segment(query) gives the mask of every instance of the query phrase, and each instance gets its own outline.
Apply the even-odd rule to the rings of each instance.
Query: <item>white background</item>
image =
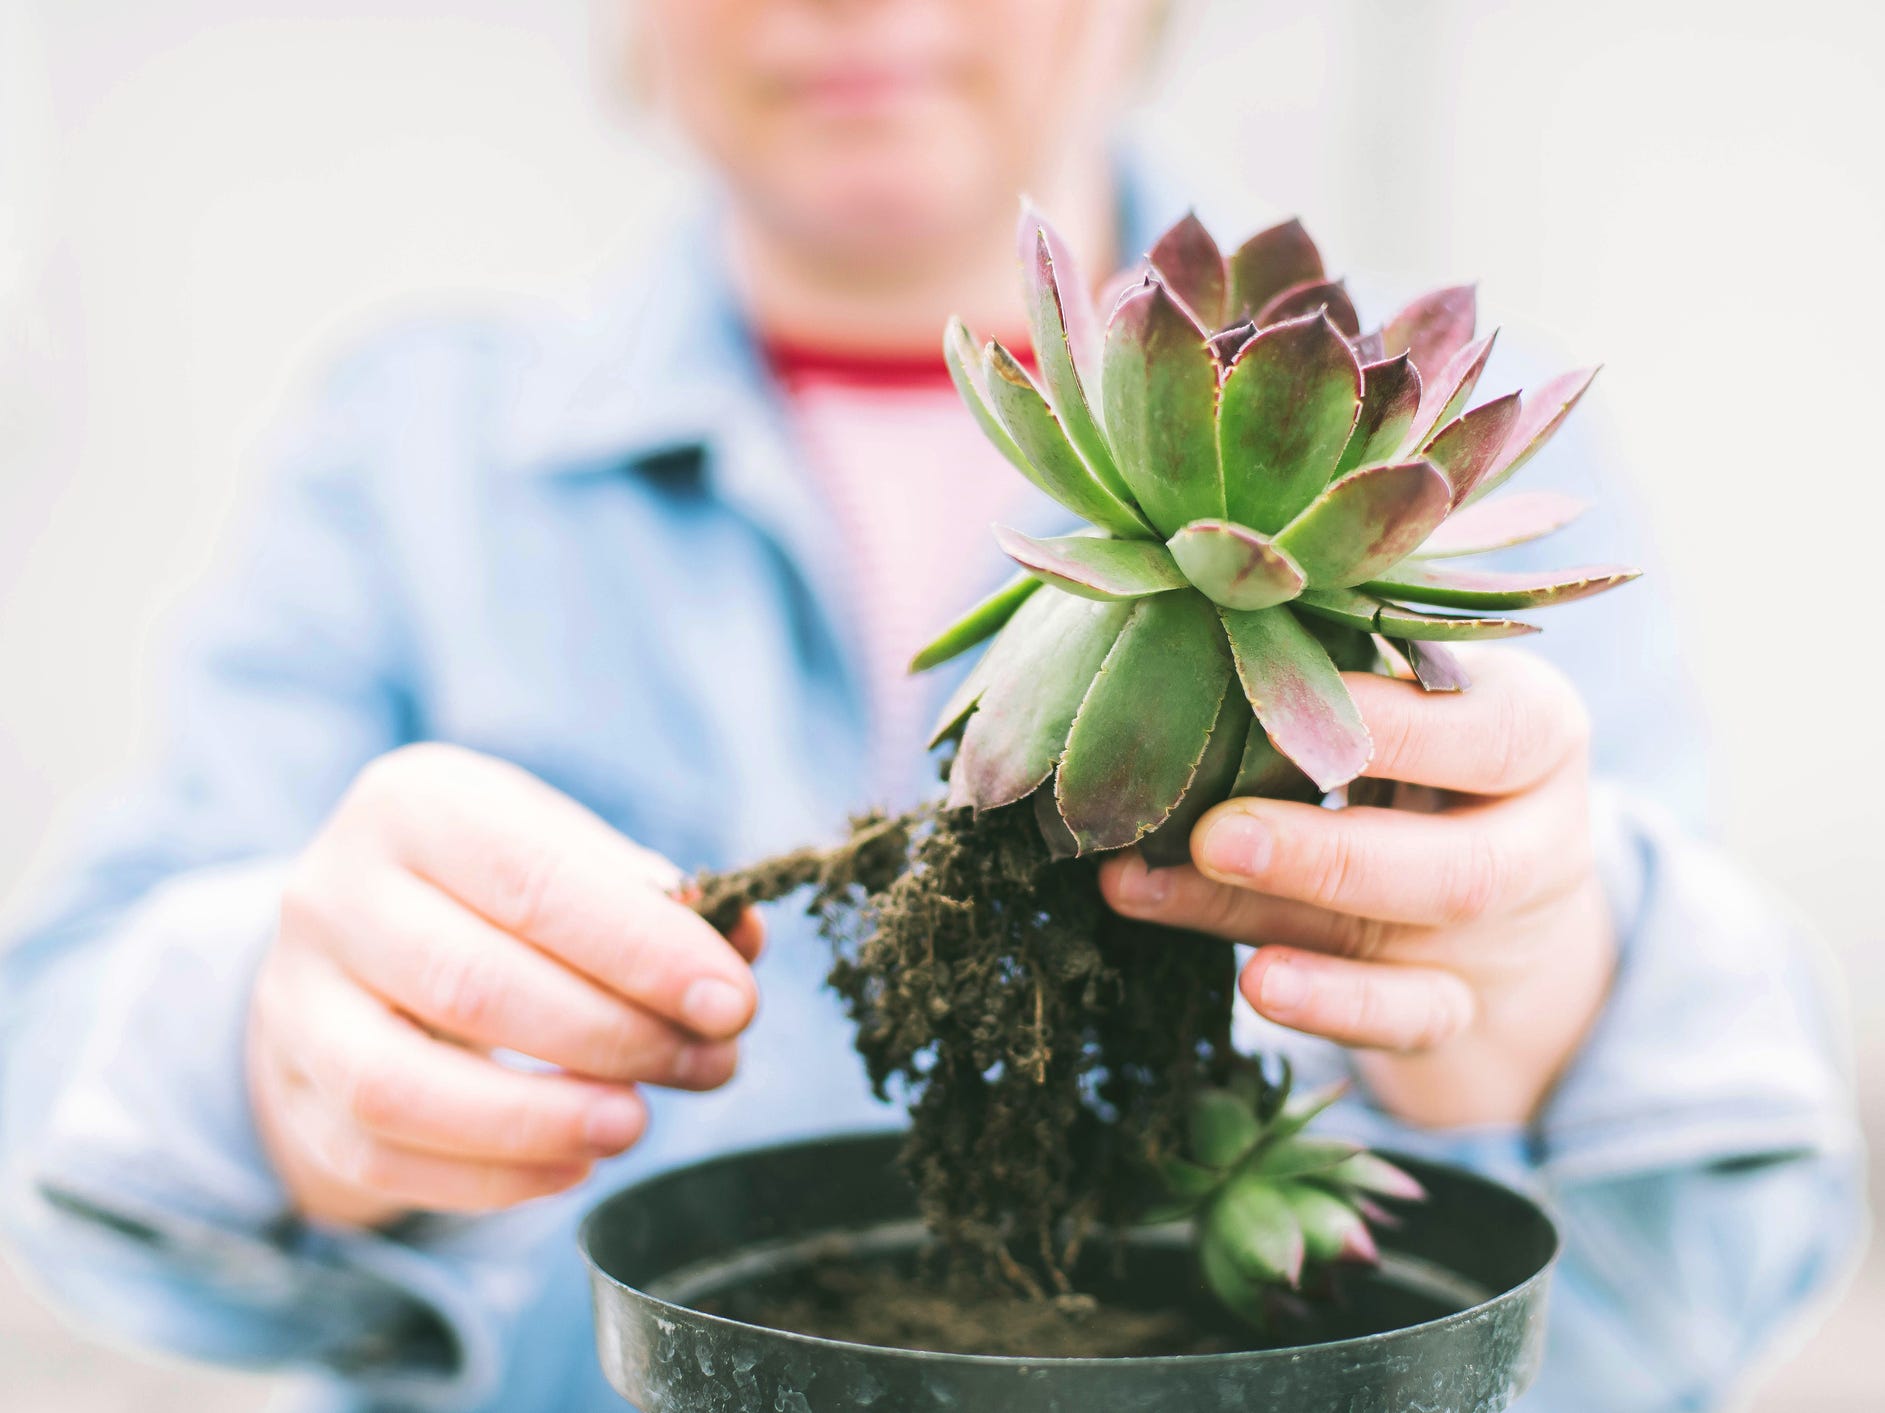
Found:
[[[1479,275],[1486,307],[1549,328],[1575,357],[1608,365],[1589,407],[1623,436],[1713,718],[1719,830],[1743,861],[1790,893],[1844,960],[1874,1115],[1885,1075],[1879,648],[1884,517],[1879,340],[1885,317],[1885,6],[1863,0],[1584,0],[1576,5],[1458,0],[1217,0],[1186,11],[1151,98],[1156,132],[1188,165],[1308,218],[1325,246],[1356,267],[1437,280]],[[679,159],[616,92],[608,0],[0,0],[0,893],[18,894],[155,738],[154,686],[177,615],[256,481],[255,445],[275,406],[329,351],[388,316],[512,291],[570,297],[636,247],[683,186]],[[65,1338],[0,1276],[0,1400],[10,1410],[251,1408],[267,1384],[142,1365]],[[1774,1378],[1761,1408],[1800,1413],[1885,1407],[1875,1333],[1885,1314],[1885,1275],[1876,1266],[1826,1334]]]

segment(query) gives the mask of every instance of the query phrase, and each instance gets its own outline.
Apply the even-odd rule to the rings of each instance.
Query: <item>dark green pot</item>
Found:
[[[1546,1290],[1559,1239],[1548,1217],[1524,1197],[1463,1171],[1396,1157],[1431,1193],[1386,1240],[1380,1269],[1347,1282],[1341,1299],[1259,1350],[1206,1356],[1116,1359],[1035,1359],[941,1354],[844,1343],[761,1328],[693,1309],[841,1251],[878,1257],[913,1252],[923,1239],[911,1195],[895,1168],[898,1136],[874,1133],[733,1154],[663,1174],[605,1199],[585,1220],[580,1241],[591,1267],[600,1357],[610,1384],[645,1413],[1226,1413],[1489,1413],[1506,1408],[1532,1381],[1542,1355]],[[1116,1288],[1212,1322],[1220,1318],[1178,1229],[1140,1233],[1127,1243]]]

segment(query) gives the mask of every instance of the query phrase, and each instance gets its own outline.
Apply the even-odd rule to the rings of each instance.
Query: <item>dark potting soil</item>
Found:
[[[1029,1299],[972,1279],[941,1280],[908,1274],[887,1263],[850,1263],[805,1267],[788,1278],[733,1291],[701,1303],[703,1310],[771,1328],[854,1343],[933,1352],[1039,1358],[1114,1358],[1227,1353],[1252,1346],[1247,1332],[1201,1326],[1193,1314],[1178,1308],[1137,1309],[1103,1303],[1088,1294]]]
[[[1189,1095],[1199,1084],[1223,1080],[1228,1064],[1234,953],[1228,944],[1120,917],[1102,904],[1092,860],[1055,860],[1043,839],[1031,801],[980,815],[930,808],[902,818],[860,817],[849,840],[830,851],[800,850],[742,871],[701,878],[700,912],[725,928],[745,905],[811,887],[810,910],[835,952],[830,979],[857,1026],[856,1044],[878,1093],[907,1107],[912,1127],[902,1157],[925,1223],[952,1249],[973,1251],[1012,1291],[1037,1296],[1069,1293],[1068,1272],[1090,1234],[1130,1223],[1146,1201],[1149,1161],[1176,1150]]]

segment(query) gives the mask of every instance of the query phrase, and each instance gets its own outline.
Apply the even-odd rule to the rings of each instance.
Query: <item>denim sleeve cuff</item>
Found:
[[[245,1082],[246,1023],[255,972],[275,932],[283,865],[262,861],[189,873],[158,889],[63,977],[47,977],[34,1006],[35,1036],[13,1038],[8,1088],[52,1096],[38,1123],[15,1113],[0,1201],[12,1237],[48,1291],[117,1335],[198,1357],[257,1366],[287,1364],[335,1372],[399,1406],[455,1406],[496,1385],[497,1344],[485,1282],[472,1270],[389,1234],[323,1232],[297,1222],[255,1130]]]
[[[1606,1009],[1537,1123],[1537,1144],[1555,1182],[1566,1183],[1802,1153],[1846,1154],[1857,1148],[1838,1019],[1829,1010],[1824,960],[1806,929],[1778,900],[1648,805],[1601,786],[1595,802],[1598,856],[1621,945],[1618,970]]]

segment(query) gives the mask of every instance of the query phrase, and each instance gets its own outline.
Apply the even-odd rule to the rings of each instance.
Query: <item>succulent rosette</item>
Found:
[[[1305,1133],[1309,1123],[1340,1096],[1340,1087],[1309,1095],[1294,1096],[1287,1064],[1278,1083],[1270,1083],[1255,1063],[1240,1067],[1227,1087],[1202,1090],[1192,1100],[1185,1153],[1165,1158],[1157,1172],[1165,1198],[1145,1215],[1152,1222],[1190,1218],[1195,1222],[1202,1275],[1226,1306],[1252,1321],[1264,1322],[1277,1295],[1313,1282],[1336,1263],[1375,1264],[1379,1254],[1369,1225],[1395,1222],[1381,1201],[1418,1201],[1426,1196],[1420,1184],[1402,1169],[1348,1141]]]
[[[1055,851],[1083,855],[1145,842],[1154,857],[1181,857],[1191,822],[1231,795],[1321,797],[1364,772],[1373,746],[1340,672],[1404,666],[1428,690],[1461,690],[1468,680],[1445,644],[1536,632],[1510,612],[1583,597],[1625,583],[1636,571],[1607,565],[1532,575],[1461,566],[1457,561],[1548,535],[1584,509],[1576,500],[1543,491],[1492,496],[1548,441],[1586,389],[1595,370],[1568,372],[1535,391],[1470,404],[1495,335],[1476,336],[1473,287],[1437,289],[1368,333],[1303,226],[1293,220],[1260,232],[1226,256],[1195,216],[1179,221],[1121,281],[1104,323],[1061,238],[1033,210],[1023,210],[1021,242],[1035,374],[996,341],[979,345],[958,319],[946,331],[945,354],[960,393],[990,440],[1022,474],[1091,529],[1048,539],[998,527],[997,542],[1025,573],[964,616],[912,662],[920,671],[994,637],[942,714],[932,745],[957,738],[948,803],[983,811],[1029,799]]]

